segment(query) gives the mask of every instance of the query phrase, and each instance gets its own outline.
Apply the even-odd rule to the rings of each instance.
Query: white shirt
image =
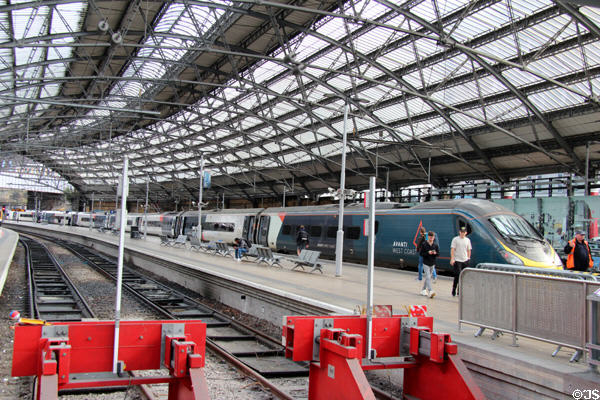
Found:
[[[472,249],[471,243],[469,238],[465,237],[464,239],[459,236],[457,236],[452,239],[451,246],[454,250],[454,257],[455,261],[461,262],[465,262],[469,260],[469,255],[468,251]]]

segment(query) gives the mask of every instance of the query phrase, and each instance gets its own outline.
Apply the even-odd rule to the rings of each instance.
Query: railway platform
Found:
[[[491,338],[489,333],[475,338],[478,328],[465,325],[458,327],[458,298],[451,295],[452,279],[441,275],[433,286],[437,296],[431,299],[420,295],[421,283],[416,280],[416,272],[383,268],[376,268],[374,275],[374,304],[389,305],[399,311],[410,305],[421,304],[427,305],[430,316],[435,318],[435,331],[449,333],[459,346],[459,355],[473,374],[487,397],[491,399],[511,399],[570,398],[574,390],[600,390],[600,375],[592,372],[586,362],[568,362],[573,352],[565,348],[552,358],[555,345],[520,337],[516,348],[510,335]],[[270,267],[247,260],[239,263],[229,257],[222,257],[182,248],[160,246],[160,238],[149,236],[146,240],[132,239],[126,236],[125,245],[128,250],[196,270],[215,279],[224,280],[265,290],[275,295],[303,301],[339,314],[353,314],[365,306],[367,294],[367,266],[344,263],[342,277],[335,277],[334,261],[323,260],[323,274],[292,271],[294,255],[281,262],[283,268]],[[47,235],[53,231],[84,238],[89,242],[110,246],[118,245],[118,236],[78,227],[68,227],[27,223],[4,224],[17,230],[44,231]],[[246,308],[237,307],[242,311],[259,314],[249,303]],[[281,324],[281,320],[275,320],[274,323]]]
[[[10,265],[19,240],[19,235],[15,231],[3,228],[0,228],[0,295],[3,290]]]

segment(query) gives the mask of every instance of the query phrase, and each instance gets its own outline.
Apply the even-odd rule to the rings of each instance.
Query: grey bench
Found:
[[[215,250],[215,254],[223,256],[223,257],[228,256],[232,256],[232,250],[226,243],[222,242],[216,242],[215,244],[216,248]]]
[[[216,248],[216,246],[214,242],[206,243],[202,243],[195,235],[191,235],[193,236],[190,236],[190,248],[191,250],[208,252],[215,252]]]
[[[283,257],[274,255],[271,249],[267,247],[257,247],[257,260],[256,260],[258,264],[264,262],[271,266],[275,266],[276,265],[282,268],[280,262]]]
[[[184,247],[185,249],[187,242],[187,235],[182,234],[177,237],[177,238],[172,244],[173,247]]]
[[[161,241],[160,245],[163,246],[171,246],[173,245],[175,241],[167,236],[165,235],[160,235],[160,239]]]
[[[319,261],[319,257],[321,252],[319,251],[308,250],[305,249],[301,251],[298,259],[293,261],[296,265],[291,269],[293,270],[300,267],[303,271],[305,266],[312,268],[309,272],[311,273],[315,271],[319,271],[323,275],[322,265]]]
[[[248,250],[248,251],[242,254],[242,258],[246,257],[244,258],[250,259],[251,257],[257,259],[258,257],[258,246],[253,244]]]

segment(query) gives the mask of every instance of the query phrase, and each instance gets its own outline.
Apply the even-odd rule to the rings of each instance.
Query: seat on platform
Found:
[[[232,250],[226,243],[222,242],[217,242],[215,243],[216,247],[215,254],[223,256],[232,256]]]
[[[254,244],[248,249],[248,251],[242,254],[242,258],[247,257],[245,258],[250,259],[251,257],[257,259],[259,255],[258,254],[258,246]]]
[[[187,235],[182,234],[177,237],[177,238],[172,244],[173,247],[184,247],[185,249],[187,242]]]
[[[282,268],[280,262],[283,257],[274,255],[271,249],[267,247],[257,247],[257,260],[256,260],[258,264],[264,262],[271,266],[275,266],[276,265]]]
[[[323,275],[322,265],[319,261],[320,251],[307,250],[302,250],[298,259],[293,261],[296,265],[291,269],[293,270],[297,268],[302,268],[303,271],[305,266],[313,268],[308,272],[320,271]]]
[[[160,235],[160,239],[161,241],[160,245],[163,246],[171,246],[173,245],[175,241],[167,236],[165,235]]]

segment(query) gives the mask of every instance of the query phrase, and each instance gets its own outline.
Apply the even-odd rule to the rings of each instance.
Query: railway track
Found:
[[[293,394],[281,388],[277,381],[287,378],[308,376],[308,364],[296,363],[285,357],[285,350],[280,342],[213,309],[191,298],[169,286],[163,284],[143,274],[124,266],[122,276],[123,288],[146,305],[168,319],[199,319],[207,324],[207,337],[206,346],[222,358],[259,382],[278,398],[285,399],[307,398],[307,390],[292,390]],[[65,248],[85,263],[110,279],[117,281],[117,259],[98,254],[88,247],[72,242],[41,235],[35,235]],[[376,397],[380,399],[395,399],[385,392],[373,387]]]
[[[94,313],[60,265],[44,245],[39,242],[21,235],[20,242],[24,246],[28,281],[28,291],[29,315],[33,318],[48,321],[79,321],[85,318],[95,318]]]
[[[199,319],[207,324],[207,347],[246,373],[252,376],[279,398],[286,399],[294,398],[273,383],[273,379],[308,376],[308,366],[294,362],[285,357],[285,349],[278,341],[252,328],[235,321],[213,309],[192,299],[176,290],[129,268],[124,266],[122,276],[123,288],[147,305],[168,319]],[[117,277],[117,259],[95,253],[87,247],[72,242],[44,237],[45,240],[49,240],[67,249],[91,267],[97,270],[107,277],[116,281]]]

